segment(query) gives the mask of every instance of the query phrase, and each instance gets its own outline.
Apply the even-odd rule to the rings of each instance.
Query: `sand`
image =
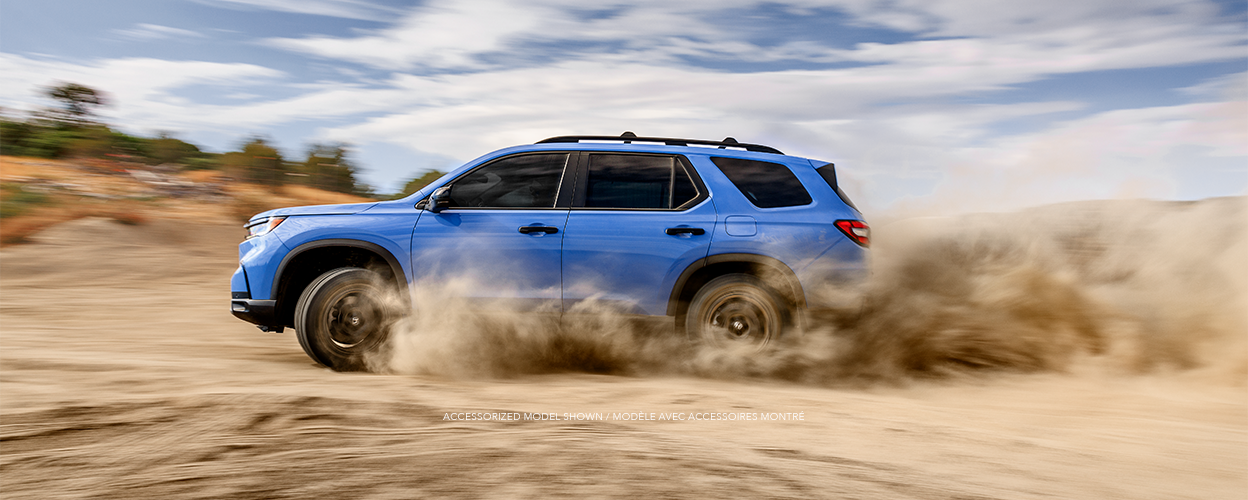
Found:
[[[90,217],[53,227],[24,244],[0,249],[0,496],[7,498],[293,498],[537,497],[782,498],[1037,498],[1230,499],[1248,496],[1248,394],[1234,355],[1229,368],[1203,361],[1131,368],[1096,360],[1116,354],[1076,352],[1074,362],[1011,369],[999,367],[835,380],[843,371],[785,380],[767,374],[737,377],[706,370],[662,374],[508,373],[501,377],[415,369],[379,374],[339,374],[315,365],[301,350],[292,334],[265,334],[228,312],[228,278],[236,266],[241,227],[158,219],[136,227]],[[556,420],[527,420],[524,414],[554,414]]]

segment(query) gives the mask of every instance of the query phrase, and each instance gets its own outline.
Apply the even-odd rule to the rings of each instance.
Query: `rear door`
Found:
[[[565,151],[515,154],[488,162],[461,175],[446,185],[451,187],[451,206],[438,213],[423,213],[414,228],[412,244],[412,266],[418,286],[449,286],[447,293],[518,309],[557,312],[561,309],[561,247],[571,199],[570,180],[564,176],[573,155]]]
[[[650,315],[664,315],[674,281],[687,266],[706,256],[716,221],[716,213],[705,186],[684,157],[676,155],[583,152],[577,171],[575,196],[568,219],[563,244],[563,300],[565,312],[573,309],[576,305],[592,298],[599,304],[621,312]]]
[[[816,257],[838,242],[847,242],[835,226],[829,205],[813,198],[796,173],[800,172],[808,181],[823,182],[805,160],[799,165],[740,158],[711,156],[699,158],[699,167],[711,185],[726,186],[717,194],[715,202],[722,213],[729,214],[715,236],[710,255],[732,253],[755,254],[776,258],[796,272],[802,269]]]

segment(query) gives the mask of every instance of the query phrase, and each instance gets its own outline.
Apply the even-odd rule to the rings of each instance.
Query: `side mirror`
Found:
[[[445,186],[437,189],[430,195],[427,209],[432,212],[437,213],[449,207],[451,200],[450,186]]]

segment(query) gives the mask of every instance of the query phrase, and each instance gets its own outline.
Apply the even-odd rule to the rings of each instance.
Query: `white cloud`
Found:
[[[399,9],[364,0],[194,0],[202,3],[219,6],[255,8],[268,10],[354,19],[377,21],[390,21],[399,13]]]
[[[196,124],[195,104],[184,98],[176,97],[171,91],[191,85],[243,86],[282,77],[284,73],[268,68],[244,63],[219,63],[196,61],[170,61],[147,58],[111,59],[84,64],[55,60],[32,59],[16,55],[0,53],[0,105],[13,108],[31,110],[48,103],[39,94],[41,88],[61,82],[77,83],[106,92],[112,104],[99,112],[117,123],[156,128]]]
[[[1195,147],[1207,156],[1248,157],[1248,119],[1243,109],[1245,73],[1188,88],[1186,93],[1202,103],[1160,107],[1150,103],[1045,126],[1046,115],[1084,110],[1085,102],[959,103],[960,96],[992,97],[994,91],[1062,74],[1244,59],[1248,34],[1220,19],[1206,2],[1163,4],[1153,0],[1122,4],[1082,1],[1006,8],[967,0],[908,1],[881,3],[873,0],[793,1],[787,8],[837,7],[853,14],[856,23],[885,26],[918,34],[907,41],[828,47],[806,39],[766,46],[711,22],[710,12],[764,5],[755,1],[599,3],[604,12],[588,20],[581,5],[550,0],[520,4],[479,0],[452,2],[432,0],[400,17],[390,27],[354,36],[269,39],[270,45],[321,57],[345,82],[293,83],[280,72],[254,65],[122,59],[80,65],[4,56],[0,82],[7,96],[57,78],[116,92],[118,122],[168,130],[264,131],[291,122],[337,120],[314,139],[396,144],[419,154],[469,158],[496,148],[563,134],[617,134],[626,129],[647,135],[737,139],[770,144],[793,154],[834,161],[862,188],[864,205],[885,206],[902,196],[898,180],[937,189],[933,196],[905,201],[910,206],[968,200],[1007,204],[1072,196],[1112,196],[1123,182],[1145,186],[1144,193],[1165,196],[1176,150]],[[864,66],[802,71],[732,72],[695,68],[681,62],[683,55],[749,61],[860,62]],[[176,88],[202,83],[235,86],[220,105],[177,96]],[[994,126],[1007,120],[1025,120],[1040,131],[1005,137]],[[374,5],[360,2],[314,2],[308,9],[357,8],[356,18]],[[222,0],[280,10],[296,10],[296,3],[279,0]],[[395,71],[387,78],[334,65],[339,60]],[[248,84],[260,80],[280,98],[236,100],[259,92]],[[557,50],[529,53],[540,45]]]
[[[917,34],[918,40],[834,48],[803,40],[764,47],[707,20],[710,13],[765,4],[744,0],[724,2],[645,2],[598,4],[612,14],[579,20],[575,6],[557,1],[529,2],[519,12],[513,4],[482,1],[460,3],[430,2],[390,28],[351,38],[324,37],[269,40],[274,45],[323,57],[402,71],[449,69],[471,73],[434,76],[400,75],[391,82],[416,97],[409,106],[359,123],[322,130],[323,137],[360,142],[384,140],[416,150],[465,158],[493,148],[565,133],[616,133],[627,128],[646,134],[709,137],[732,135],[819,158],[853,158],[868,175],[938,176],[954,165],[969,163],[1007,169],[1010,164],[984,158],[1018,158],[1038,138],[1002,140],[1009,148],[988,147],[989,157],[976,156],[985,141],[993,139],[992,125],[1002,120],[1080,109],[1083,103],[1055,102],[972,105],[949,103],[948,97],[986,93],[1062,74],[1243,59],[1247,36],[1237,24],[1217,18],[1217,5],[1196,1],[1095,2],[1072,0],[1032,5],[1000,5],[964,0],[880,2],[865,0],[787,2],[792,9],[831,7],[853,14],[858,22]],[[683,55],[746,61],[804,60],[814,62],[861,62],[869,66],[826,70],[731,73],[696,69],[680,62]],[[1191,120],[1187,128],[1215,138],[1215,152],[1244,137],[1245,128],[1207,116]],[[1126,124],[1095,126],[1089,123],[1078,129],[1092,137],[1108,133],[1145,141],[1149,133],[1126,134]],[[539,42],[557,48],[536,61],[525,51]],[[1162,149],[1198,143],[1193,132]],[[1134,143],[1115,140],[1126,151]]]
[[[1037,133],[1001,138],[982,148],[953,143],[937,161],[943,178],[929,195],[907,197],[894,206],[894,215],[1010,209],[1045,203],[1100,198],[1129,197],[1172,198],[1184,177],[1218,162],[1219,157],[1248,159],[1248,101],[1226,101],[1109,111],[1062,123]],[[1248,160],[1229,175],[1219,194],[1248,194]],[[866,181],[867,189],[878,194],[888,190],[889,175]]]
[[[1192,96],[1204,98],[1213,98],[1225,100],[1248,100],[1248,71],[1211,78],[1199,84],[1177,90]]]
[[[145,23],[139,23],[134,28],[123,30],[115,30],[112,32],[126,38],[141,41],[147,41],[180,37],[185,38],[203,38],[204,34],[189,30]]]
[[[750,7],[753,1],[690,2],[597,2],[592,8],[612,13],[603,17],[583,18],[589,8],[582,3],[560,0],[518,3],[501,0],[434,0],[412,11],[393,26],[356,37],[273,38],[266,42],[274,47],[391,70],[432,69],[476,69],[525,65],[534,59],[533,46],[546,43],[542,58],[550,57],[553,46],[574,55],[583,51],[598,59],[603,52],[586,45],[599,43],[612,47],[607,53],[636,62],[676,63],[676,56],[704,56],[756,61],[788,59],[828,59],[824,49],[807,43],[791,43],[765,49],[736,39],[740,34],[728,32],[703,18],[726,9]],[[499,55],[493,64],[484,63],[483,57]]]
[[[505,68],[529,64],[534,43],[546,43],[544,57],[597,59],[605,54],[639,63],[678,65],[680,56],[695,56],[738,61],[805,60],[815,62],[859,61],[872,63],[1007,66],[1026,72],[1028,64],[1042,62],[1040,70],[1060,72],[1162,65],[1245,56],[1242,44],[1248,37],[1239,25],[1217,20],[1217,7],[1207,2],[1174,3],[1168,0],[1151,0],[1124,3],[1066,0],[1026,6],[954,0],[935,2],[794,1],[788,6],[745,0],[676,3],[664,1],[599,2],[594,6],[611,14],[582,20],[583,4],[561,0],[518,3],[496,0],[433,0],[412,11],[391,27],[355,37],[275,38],[267,43],[280,48],[392,70]],[[849,50],[823,46],[808,38],[768,47],[748,42],[748,33],[715,24],[711,16],[736,9],[806,9],[824,6],[852,13],[860,23],[873,24],[934,39],[908,43],[864,44]]]
[[[408,68],[418,66],[439,68],[450,67],[476,67],[473,56],[503,49],[508,38],[535,31],[542,15],[551,13],[541,8],[534,8],[512,3],[483,0],[466,0],[453,2],[432,2],[413,11],[395,26],[370,35],[353,38],[313,37],[298,39],[272,39],[267,42],[277,47],[314,54],[323,57],[357,62],[383,68]]]
[[[358,124],[326,130],[323,135],[355,142],[386,140],[417,150],[462,156],[518,142],[530,142],[546,135],[577,133],[618,133],[628,127],[647,135],[675,135],[715,137],[734,135],[742,140],[778,141],[825,156],[833,152],[832,146],[816,146],[819,136],[842,127],[857,127],[860,121],[904,115],[911,121],[894,131],[894,136],[921,137],[933,144],[973,140],[983,134],[982,125],[1000,120],[1077,109],[1079,103],[1022,103],[1011,105],[958,106],[957,114],[949,114],[947,106],[916,110],[911,107],[882,111],[872,105],[900,94],[919,95],[950,83],[876,75],[884,69],[865,68],[842,70],[731,74],[609,62],[574,61],[553,66],[478,73],[424,77],[405,75],[391,81],[397,96],[406,96],[408,106]],[[879,82],[897,80],[889,86]],[[837,125],[823,123],[832,118]]]

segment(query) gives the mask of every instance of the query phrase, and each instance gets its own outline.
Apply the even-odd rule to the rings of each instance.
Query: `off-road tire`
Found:
[[[316,279],[304,289],[296,305],[294,320],[296,335],[302,348],[313,360],[336,371],[368,371],[367,358],[379,352],[389,338],[391,327],[398,316],[387,300],[387,286],[380,275],[372,271],[356,267],[344,267],[327,272]]]
[[[738,345],[751,345],[755,351],[764,351],[774,344],[789,323],[791,312],[785,301],[770,287],[757,277],[745,274],[728,274],[713,279],[700,288],[691,301],[685,317],[685,331],[691,340],[710,346],[723,347]]]

